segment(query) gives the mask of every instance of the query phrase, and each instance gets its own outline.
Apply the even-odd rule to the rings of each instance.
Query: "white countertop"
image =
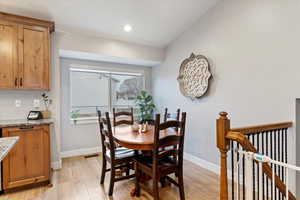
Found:
[[[0,120],[0,128],[13,127],[27,126],[40,125],[51,124],[53,123],[53,119],[48,119],[34,120],[18,119],[14,120]]]
[[[0,161],[2,161],[5,157],[11,150],[17,142],[19,139],[19,137],[2,137],[4,138],[0,138]]]

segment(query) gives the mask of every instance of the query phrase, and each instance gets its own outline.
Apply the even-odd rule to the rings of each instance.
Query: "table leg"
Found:
[[[145,173],[141,173],[143,174],[140,174],[139,181],[140,183],[144,183],[152,179],[151,178],[151,177],[145,174]],[[130,195],[133,197],[137,195],[137,189],[135,187],[131,190]],[[142,154],[146,156],[152,156],[152,151],[142,151]],[[134,151],[136,156],[137,156],[139,152],[140,151],[136,150]],[[135,170],[136,172],[136,169]]]

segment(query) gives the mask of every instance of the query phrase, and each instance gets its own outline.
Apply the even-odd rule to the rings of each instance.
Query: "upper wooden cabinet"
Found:
[[[19,71],[20,79],[19,87],[27,89],[49,89],[49,73],[50,69],[49,44],[49,31],[46,29],[38,27],[24,26],[19,28],[20,35],[20,39],[19,46],[23,51],[23,55],[20,51],[19,61],[20,65]]]
[[[18,48],[17,42],[18,44],[17,36],[18,38],[18,27],[16,24],[5,21],[0,20],[0,88],[14,88],[16,84],[18,73],[18,58],[17,60],[18,54]]]
[[[0,12],[0,89],[18,89],[41,90],[50,90],[50,73],[51,69],[50,64],[50,35],[54,30],[54,23],[46,21],[30,18],[13,15]]]

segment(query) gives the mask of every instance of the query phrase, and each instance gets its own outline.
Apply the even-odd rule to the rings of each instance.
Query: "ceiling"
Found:
[[[58,31],[82,33],[86,35],[103,37],[117,39],[119,40],[160,47],[166,46],[200,18],[205,12],[219,0],[0,0],[0,11],[51,20],[55,21],[56,25]],[[126,23],[132,25],[133,29],[130,33],[123,31],[123,27]]]

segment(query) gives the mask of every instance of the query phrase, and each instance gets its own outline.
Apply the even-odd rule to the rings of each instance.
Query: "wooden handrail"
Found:
[[[227,139],[230,140],[238,142],[243,147],[245,151],[249,151],[251,152],[258,153],[257,149],[252,145],[252,144],[246,137],[243,133],[237,132],[229,131],[226,136]],[[281,193],[285,196],[286,196],[286,185],[281,181],[280,177],[278,177],[275,173],[275,184]],[[263,163],[262,168],[264,174],[271,180],[272,180],[272,169],[268,163]],[[296,198],[289,190],[289,199],[292,200],[296,200]]]
[[[230,129],[230,131],[239,132],[247,135],[250,134],[254,134],[267,131],[282,129],[291,127],[294,124],[291,122],[283,122],[281,123],[276,123],[260,125],[255,126],[251,126],[236,128]]]

